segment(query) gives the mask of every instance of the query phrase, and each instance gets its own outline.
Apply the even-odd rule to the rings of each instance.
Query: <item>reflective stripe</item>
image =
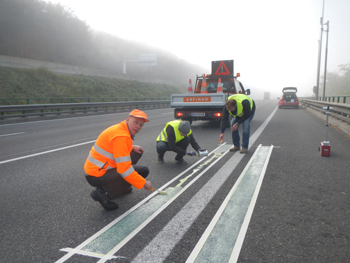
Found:
[[[93,164],[101,168],[104,166],[104,163],[101,162],[95,159],[91,156],[91,152],[88,157],[88,160]]]
[[[121,174],[120,175],[124,178],[128,176],[135,171],[132,165],[128,170]]]
[[[102,169],[106,169],[107,170],[113,169],[113,167],[109,166],[107,168],[103,168],[103,167],[105,164],[101,162],[98,160],[97,160],[91,156],[91,152],[88,157],[88,160],[93,164]]]
[[[95,143],[94,146],[95,151],[107,158],[114,161],[114,157],[113,154],[110,153],[106,151],[101,148]]]
[[[168,137],[165,133],[164,130],[160,133],[162,134],[164,139],[167,141],[168,141]]]
[[[117,158],[114,159],[115,163],[119,163],[124,162],[131,161],[131,160],[130,156],[126,156]]]

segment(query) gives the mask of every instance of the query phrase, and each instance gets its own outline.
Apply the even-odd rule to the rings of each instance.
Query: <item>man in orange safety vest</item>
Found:
[[[147,115],[141,111],[136,109],[131,111],[128,117],[123,121],[106,129],[100,134],[91,150],[84,166],[86,180],[92,186],[97,188],[89,194],[94,200],[99,202],[106,210],[113,210],[118,208],[118,204],[112,201],[118,196],[132,192],[132,186],[141,189],[151,190],[152,186],[151,182],[144,179],[149,175],[149,170],[147,166],[135,165],[141,157],[144,151],[142,147],[137,145],[133,145],[134,136],[141,130],[145,122],[148,122]]]

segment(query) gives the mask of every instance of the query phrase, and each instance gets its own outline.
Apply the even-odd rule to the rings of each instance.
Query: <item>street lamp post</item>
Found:
[[[323,96],[323,101],[325,101],[325,97],[326,83],[327,67],[328,48],[328,43],[329,27],[329,21],[326,21],[328,22],[324,25],[327,25],[327,31],[326,29],[327,35],[326,41],[325,56],[325,64],[324,75]]]
[[[320,19],[321,28],[319,44],[318,57],[318,64],[317,73],[316,90],[316,100],[318,100],[319,96],[319,89],[320,73],[321,61],[322,43],[323,25],[324,6],[324,4],[325,0],[323,0],[323,2],[322,17]]]

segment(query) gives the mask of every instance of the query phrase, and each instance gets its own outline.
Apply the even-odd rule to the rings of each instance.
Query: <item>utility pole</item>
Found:
[[[318,61],[317,75],[316,90],[316,100],[318,100],[319,94],[319,87],[320,73],[321,61],[322,43],[323,25],[324,6],[325,1],[326,0],[323,0],[323,2],[322,17],[320,19],[321,28],[319,44]]]
[[[324,78],[323,95],[323,101],[325,101],[325,97],[326,83],[327,67],[328,48],[328,43],[329,27],[329,21],[326,21],[328,22],[324,25],[327,25],[327,31],[326,29],[327,35],[326,42],[325,57],[325,61]]]

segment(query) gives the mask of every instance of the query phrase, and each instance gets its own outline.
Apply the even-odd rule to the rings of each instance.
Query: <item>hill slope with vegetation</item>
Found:
[[[141,54],[157,54],[157,66],[141,66],[136,62],[127,63],[127,75],[133,77],[162,80],[166,83],[182,84],[186,86],[190,78],[194,78],[198,74],[208,73],[210,62],[203,67],[182,60],[169,52],[137,42],[128,41],[106,33],[95,31],[77,17],[73,11],[59,4],[55,4],[41,0],[2,0],[0,9],[0,55],[23,58],[83,67],[91,68],[119,74],[123,74],[123,60],[138,60]]]
[[[28,98],[80,98],[78,97],[91,98],[101,97],[108,98],[122,98],[126,97],[147,98],[155,97],[162,98],[169,98],[170,94],[186,92],[183,88],[164,84],[152,83],[148,83],[119,79],[115,79],[77,75],[58,75],[43,68],[35,69],[20,69],[0,67],[0,99]],[[16,103],[15,101],[4,101],[0,104],[9,104]]]

